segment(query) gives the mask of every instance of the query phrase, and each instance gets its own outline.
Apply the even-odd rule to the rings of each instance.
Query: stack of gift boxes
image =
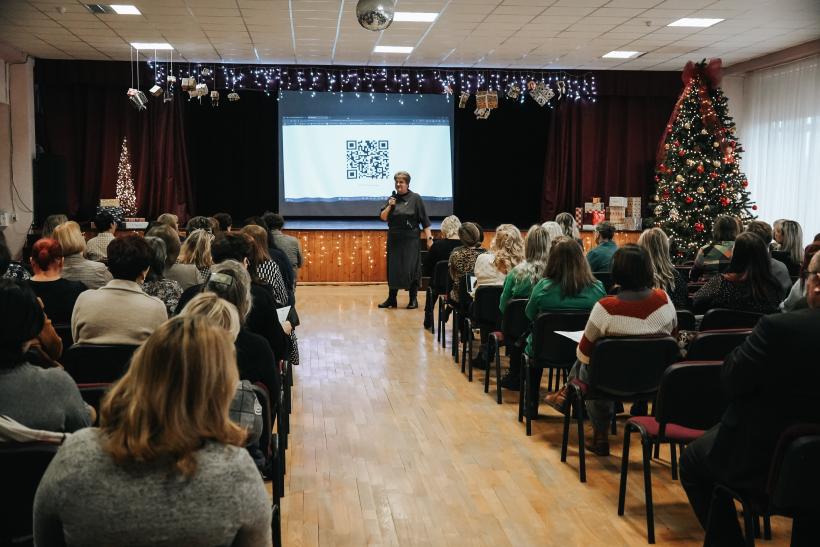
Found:
[[[617,230],[640,230],[642,225],[641,212],[641,197],[610,197],[608,208],[599,197],[593,197],[591,202],[586,202],[583,209],[576,208],[575,215],[580,227],[585,230],[592,230],[596,224],[606,220],[614,224]]]

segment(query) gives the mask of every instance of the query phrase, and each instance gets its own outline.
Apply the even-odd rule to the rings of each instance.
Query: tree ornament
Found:
[[[681,186],[677,186],[675,189],[676,194],[677,193],[681,193],[683,190]]]
[[[709,176],[711,179],[716,179],[719,177],[718,173],[713,171],[713,172],[710,173]]]
[[[669,150],[670,146],[669,143],[665,143],[667,144],[664,144],[664,149]]]
[[[679,174],[674,178],[679,182],[683,182],[685,180],[683,176]]]
[[[721,162],[718,160],[714,160],[713,162],[713,166],[715,167],[719,167],[721,166]]]
[[[745,180],[742,181],[742,185],[744,188],[748,187],[748,180],[743,179]]]
[[[719,188],[723,190],[727,188],[727,184],[725,182],[721,182],[723,183],[720,183]]]
[[[709,132],[705,129],[702,129],[700,133],[702,135],[707,135],[708,133]]]
[[[681,157],[685,156],[686,153],[685,150],[681,149],[678,151],[678,155]]]
[[[686,196],[685,201],[687,204],[691,204],[694,201],[692,197],[688,196]]]
[[[751,208],[753,210],[757,210],[758,206],[757,208],[757,205],[752,205]]]
[[[688,130],[692,129],[691,128],[691,124],[687,122],[687,123],[684,124],[684,128]]]
[[[662,213],[663,212],[662,207],[658,206],[654,209],[654,212],[656,216],[660,216]]]
[[[705,188],[702,186],[698,186],[700,187],[697,187],[696,191],[701,194],[705,193]]]
[[[697,222],[696,224],[695,222],[694,228],[696,232],[703,232],[705,228],[703,224],[699,222]]]
[[[720,202],[724,207],[728,206],[730,202],[729,198],[728,198],[724,196],[720,198]]]
[[[701,164],[699,164],[696,169],[697,173],[701,174],[704,173],[705,170],[703,165]]]
[[[395,0],[359,0],[356,6],[356,16],[360,25],[367,30],[374,31],[381,31],[386,29],[392,24],[395,12]]]
[[[716,141],[713,142],[713,147],[716,148],[718,148],[720,145],[720,143]]]

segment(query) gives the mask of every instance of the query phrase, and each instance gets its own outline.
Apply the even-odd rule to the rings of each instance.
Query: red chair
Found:
[[[618,507],[618,515],[624,515],[631,433],[636,432],[641,435],[648,543],[655,543],[654,526],[654,511],[651,482],[651,451],[653,444],[670,443],[672,474],[673,481],[677,479],[677,445],[684,446],[698,438],[708,429],[718,423],[726,405],[720,380],[722,361],[686,361],[668,367],[663,374],[653,409],[654,416],[631,417],[625,424]]]

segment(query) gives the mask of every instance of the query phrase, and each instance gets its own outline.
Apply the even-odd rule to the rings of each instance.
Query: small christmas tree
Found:
[[[130,155],[127,146],[127,140],[125,137],[122,142],[122,147],[118,165],[118,170],[116,188],[116,196],[119,200],[122,211],[128,217],[134,217],[136,214],[136,198],[134,184],[131,169]]]
[[[730,215],[745,221],[755,217],[750,211],[758,208],[749,200],[748,181],[739,168],[740,154],[743,150],[735,135],[735,125],[728,113],[727,99],[720,88],[720,60],[716,59],[707,64],[705,60],[697,64],[689,62],[683,72],[684,89],[674,109],[659,149],[656,168],[657,191],[652,204],[656,224],[666,232],[678,261],[691,260],[699,248],[711,240],[713,223],[719,215]]]

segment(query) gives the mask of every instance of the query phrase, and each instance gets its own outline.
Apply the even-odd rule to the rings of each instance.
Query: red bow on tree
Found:
[[[702,75],[704,80],[713,88],[719,87],[722,79],[722,62],[720,58],[710,60],[708,64],[696,63],[689,61],[685,66],[682,73],[682,80],[685,85],[689,85],[692,80],[698,75]]]

